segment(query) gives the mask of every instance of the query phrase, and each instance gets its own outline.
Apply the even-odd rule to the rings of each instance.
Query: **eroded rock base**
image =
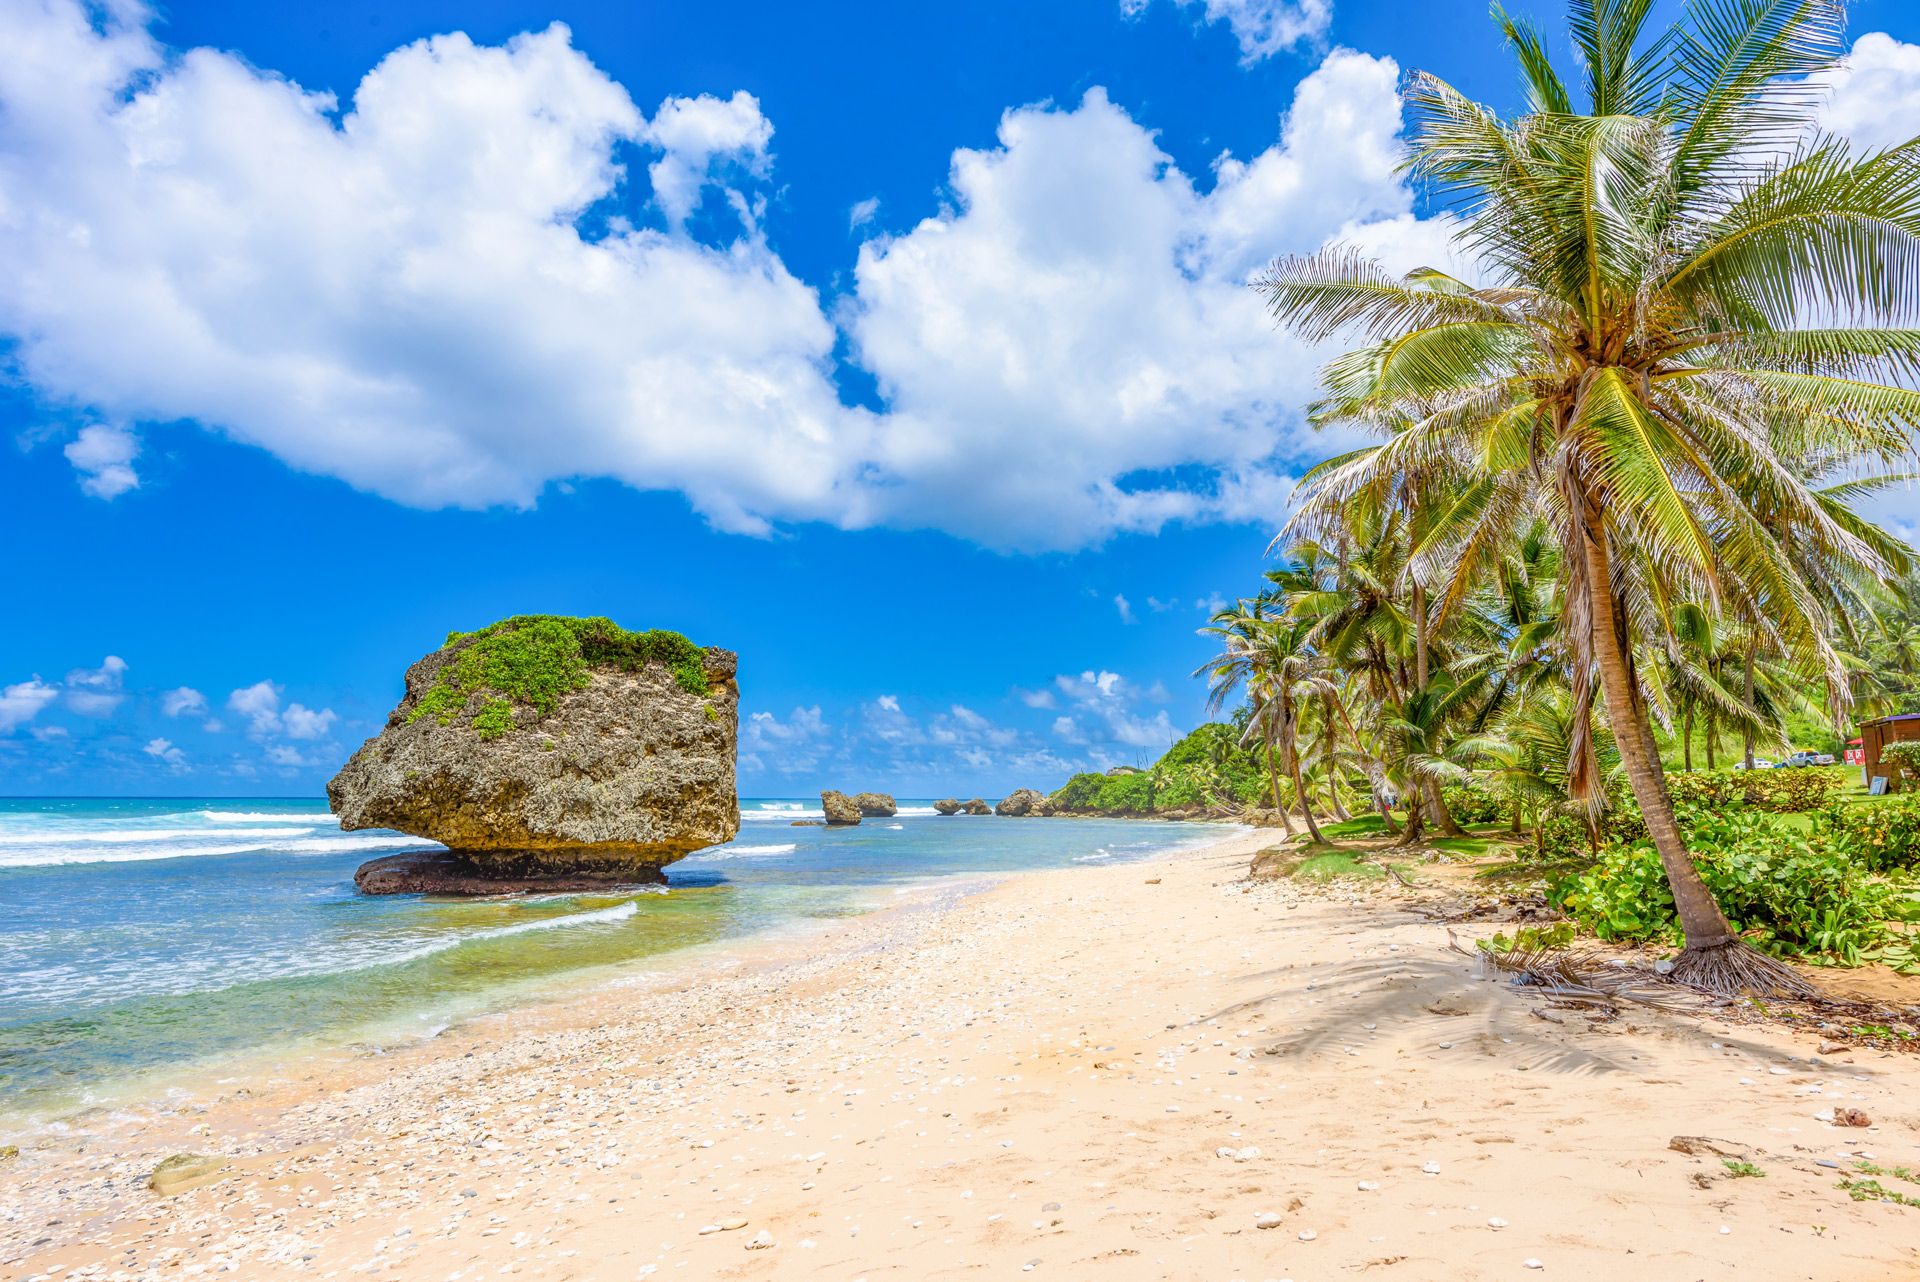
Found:
[[[570,856],[563,852],[475,855],[454,851],[420,851],[382,857],[361,865],[354,874],[356,889],[367,894],[421,893],[451,895],[492,895],[521,892],[543,893],[604,890],[626,885],[661,884],[667,880],[659,865],[636,860]]]

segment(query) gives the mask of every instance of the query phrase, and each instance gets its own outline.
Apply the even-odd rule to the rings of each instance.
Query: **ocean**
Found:
[[[434,844],[393,832],[342,832],[322,799],[0,799],[0,1127],[38,1124],[82,1109],[153,1096],[220,1064],[363,1042],[378,1046],[434,1035],[457,1020],[618,978],[648,959],[873,909],[914,883],[1135,859],[1218,838],[1219,828],[1196,824],[937,816],[929,802],[903,802],[899,816],[850,828],[792,827],[793,820],[820,817],[817,800],[743,799],[741,836],[670,866],[668,885],[624,892],[458,900],[356,894],[350,876],[365,859]]]

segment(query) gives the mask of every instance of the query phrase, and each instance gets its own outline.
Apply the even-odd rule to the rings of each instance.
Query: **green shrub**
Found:
[[[1110,776],[1098,773],[1082,773],[1074,776],[1050,797],[1058,810],[1087,810],[1120,814],[1145,814],[1151,811],[1151,781],[1145,773]]]
[[[1740,775],[1751,772],[1724,770],[1709,771],[1675,771],[1665,775],[1669,792],[1676,806],[1713,807],[1735,804],[1745,804],[1745,792],[1741,785]]]
[[[662,630],[631,632],[602,617],[516,616],[471,633],[450,632],[445,647],[455,652],[409,715],[409,722],[431,715],[445,725],[466,706],[472,694],[485,691],[491,695],[473,719],[473,729],[482,739],[494,739],[516,727],[512,706],[523,703],[541,714],[550,712],[561,693],[586,687],[591,669],[607,665],[634,672],[652,662],[665,663],[682,689],[703,697],[711,692],[704,666],[704,650],[679,634]]]
[[[1920,778],[1920,741],[1903,741],[1883,746],[1879,755],[1881,763],[1888,768],[1890,780],[1906,783]]]
[[[1862,864],[1800,831],[1793,822],[1753,809],[1735,808],[1715,813],[1690,811],[1682,817],[1694,859],[1711,891],[1736,928],[1758,948],[1780,955],[1797,955],[1845,965],[1858,964],[1888,936],[1885,920],[1897,911],[1897,893],[1866,871]],[[1579,924],[1604,939],[1680,944],[1683,940],[1664,873],[1652,844],[1644,840],[1608,846],[1595,866],[1560,882],[1551,899]]]
[[[1673,772],[1667,776],[1668,789],[1677,806],[1716,808],[1732,805],[1743,805],[1778,813],[1800,813],[1816,811],[1832,803],[1843,787],[1842,770],[1806,767],[1774,770]]]
[[[1834,804],[1818,815],[1815,828],[1827,845],[1869,869],[1879,871],[1920,867],[1920,794],[1905,794],[1893,797]]]
[[[1150,770],[1113,776],[1090,772],[1074,776],[1050,797],[1057,809],[1121,815],[1146,815],[1186,809],[1223,807],[1231,809],[1268,804],[1270,785],[1265,760],[1239,745],[1239,731],[1226,723],[1207,723],[1177,741]]]
[[[1511,813],[1510,804],[1480,787],[1454,785],[1442,788],[1442,800],[1456,821],[1464,825],[1489,823],[1508,819]]]

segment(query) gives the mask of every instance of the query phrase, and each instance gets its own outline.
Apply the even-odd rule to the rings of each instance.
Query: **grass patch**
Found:
[[[1766,1173],[1761,1167],[1749,1161],[1730,1159],[1723,1159],[1723,1165],[1726,1169],[1730,1178],[1764,1178]]]
[[[540,615],[511,617],[474,632],[449,634],[445,647],[457,652],[409,715],[409,722],[432,715],[444,726],[465,707],[473,694],[484,692],[490,696],[472,720],[473,731],[482,739],[495,739],[517,727],[513,708],[523,704],[542,714],[550,712],[561,694],[586,687],[593,668],[609,666],[632,672],[656,662],[667,665],[681,689],[704,698],[711,692],[704,666],[705,650],[678,633],[662,630],[633,633],[607,619]]]
[[[1356,837],[1384,835],[1387,831],[1385,821],[1379,814],[1368,814],[1331,824],[1320,824],[1322,834],[1329,837]]]
[[[1344,879],[1374,881],[1384,879],[1388,874],[1387,866],[1366,860],[1352,852],[1324,846],[1310,847],[1305,857],[1288,869],[1286,875],[1293,879],[1321,883]],[[1396,866],[1395,870],[1405,876],[1404,870]]]
[[[1463,837],[1440,837],[1429,840],[1426,844],[1439,851],[1464,858],[1480,858],[1491,854],[1496,847],[1505,844],[1485,836],[1467,836]]]
[[[1543,881],[1551,883],[1591,867],[1591,859],[1581,856],[1542,860],[1525,856],[1521,856],[1476,869],[1473,873],[1474,880],[1500,884]]]

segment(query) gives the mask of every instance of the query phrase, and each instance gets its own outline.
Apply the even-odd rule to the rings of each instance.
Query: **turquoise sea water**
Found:
[[[1202,825],[936,816],[927,802],[903,802],[900,816],[847,829],[791,826],[794,819],[818,817],[817,801],[743,800],[741,837],[671,866],[668,886],[627,893],[462,900],[357,895],[350,875],[366,858],[433,844],[390,832],[342,833],[323,801],[308,799],[0,799],[0,1121],[23,1122],[99,1103],[133,1089],[151,1092],[207,1063],[274,1050],[424,1036],[463,1016],[592,982],[640,959],[872,907],[893,887],[930,879],[1129,859],[1212,839],[1219,831]]]

